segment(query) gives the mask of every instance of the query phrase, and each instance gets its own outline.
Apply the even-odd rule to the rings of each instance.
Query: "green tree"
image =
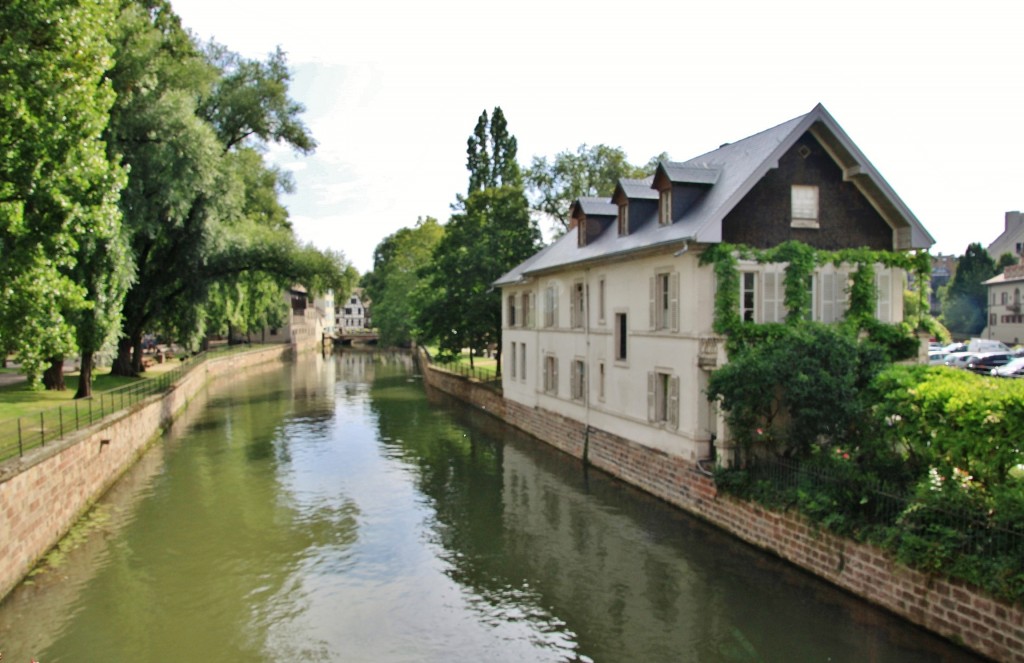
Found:
[[[1006,252],[1000,255],[996,264],[996,274],[1002,274],[1006,267],[1018,264],[1020,261],[1018,257],[1009,252]]]
[[[305,154],[316,146],[298,117],[303,108],[286,95],[290,76],[280,50],[263,62],[246,60],[213,43],[201,49],[183,28],[166,0],[127,2],[119,23],[117,65],[111,73],[119,97],[111,118],[110,145],[132,170],[121,202],[138,279],[125,298],[122,334],[113,373],[132,376],[141,370],[141,341],[144,331],[162,331],[194,347],[208,332],[235,319],[239,303],[225,300],[232,291],[250,303],[265,302],[264,314],[271,315],[274,307],[265,295],[266,282],[253,277],[241,293],[239,275],[251,271],[260,272],[279,283],[301,282],[315,291],[311,280],[342,283],[346,264],[340,256],[297,245],[278,195],[291,184],[285,176],[265,164],[260,150],[268,143],[286,144]],[[254,311],[246,317],[251,321],[261,318]]]
[[[640,167],[629,164],[623,149],[600,144],[591,146],[582,143],[574,152],[564,151],[557,154],[550,163],[546,157],[534,157],[525,177],[533,209],[555,219],[556,230],[561,234],[567,230],[570,222],[569,211],[572,202],[581,197],[612,195],[620,178],[642,178],[653,173],[660,161],[668,157],[663,154],[653,158],[644,166]]]
[[[497,346],[500,372],[500,293],[490,285],[507,271],[536,252],[541,243],[540,233],[531,215],[522,184],[522,177],[516,158],[517,146],[515,138],[508,132],[506,120],[500,108],[495,108],[488,123],[486,111],[482,113],[468,144],[467,168],[470,172],[468,196],[458,198],[457,210],[451,217],[434,252],[431,264],[423,273],[426,298],[421,304],[416,321],[426,340],[435,340],[444,354],[455,354],[466,348],[477,354],[492,344]]]
[[[115,95],[103,73],[111,66],[112,49],[108,32],[118,5],[111,0],[13,0],[0,4],[0,152],[0,283],[0,339],[6,348],[13,348],[31,385],[36,385],[46,363],[62,365],[64,356],[75,350],[76,325],[85,326],[89,319],[102,327],[106,318],[98,311],[119,296],[117,287],[107,288],[101,279],[89,279],[90,263],[119,232],[120,216],[115,202],[124,180],[120,168],[107,157],[102,136]],[[52,374],[52,387],[63,387],[61,373]],[[78,340],[87,342],[93,332],[87,332]]]
[[[964,255],[959,259],[954,277],[943,292],[942,313],[942,321],[949,330],[955,334],[971,336],[978,334],[986,325],[987,291],[983,283],[996,274],[995,263],[984,248],[978,243],[972,243],[967,248]]]
[[[363,282],[369,297],[373,302],[374,325],[378,328],[382,344],[391,346],[408,344],[418,335],[414,323],[417,299],[424,294],[416,289],[420,281],[419,273],[429,264],[435,248],[444,234],[444,229],[434,217],[419,218],[414,228],[403,228],[383,239],[374,250],[374,270],[366,275]]]

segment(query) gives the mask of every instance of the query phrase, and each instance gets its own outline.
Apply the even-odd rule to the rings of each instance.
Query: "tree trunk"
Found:
[[[43,386],[48,390],[62,391],[66,389],[63,371],[64,357],[54,357],[50,359],[50,367],[45,370],[43,374]]]
[[[125,377],[136,377],[137,373],[133,371],[133,366],[131,354],[132,346],[132,340],[127,337],[123,337],[118,340],[117,355],[112,365],[110,374]]]
[[[496,376],[501,378],[501,358],[502,354],[499,346],[495,353],[496,363]]]
[[[89,352],[83,351],[81,355],[81,364],[78,388],[74,397],[76,399],[89,398],[92,394],[92,379],[93,357],[93,352]]]
[[[142,333],[137,333],[131,338],[132,360],[133,375],[137,376],[146,370],[143,364],[143,356]]]

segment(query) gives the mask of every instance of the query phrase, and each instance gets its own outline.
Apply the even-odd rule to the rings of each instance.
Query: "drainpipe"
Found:
[[[584,420],[585,427],[582,460],[584,467],[589,466],[590,408],[590,401],[591,395],[589,387],[591,353],[590,348],[590,309],[589,304],[590,268],[585,269],[583,307],[585,343],[584,384],[583,400],[585,413]]]

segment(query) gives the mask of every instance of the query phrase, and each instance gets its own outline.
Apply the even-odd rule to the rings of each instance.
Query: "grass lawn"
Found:
[[[65,374],[66,389],[62,391],[29,390],[25,382],[21,382],[11,385],[0,386],[0,421],[11,419],[31,414],[72,401],[77,389],[79,377],[77,373]],[[110,368],[95,369],[93,373],[93,389],[94,393],[112,389],[154,376],[175,367],[178,362],[169,361],[162,364],[155,364],[144,372],[141,378],[122,377],[109,375]],[[18,374],[17,369],[0,369],[1,374]]]
[[[497,369],[497,360],[493,357],[481,357],[477,356],[472,358],[472,366],[474,370],[479,371],[486,376],[496,377]],[[468,369],[470,368],[470,355],[469,351],[464,350],[454,363],[454,365]],[[429,346],[426,348],[432,357],[436,357],[437,347]],[[451,364],[442,364],[446,366]]]

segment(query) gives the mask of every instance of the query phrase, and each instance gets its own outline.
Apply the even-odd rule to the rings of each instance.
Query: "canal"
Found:
[[[976,661],[960,649],[765,555],[484,415],[443,399],[427,398],[406,354],[348,352],[253,371],[207,392],[108,494],[42,568],[0,604],[0,651],[5,661],[52,663],[105,662],[234,661],[629,661]]]

